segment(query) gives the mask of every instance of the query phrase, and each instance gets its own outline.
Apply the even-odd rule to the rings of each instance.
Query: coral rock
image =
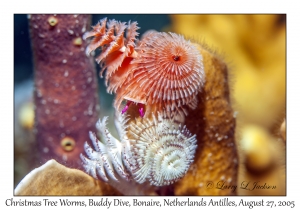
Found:
[[[15,195],[20,195],[24,196],[33,195],[78,195],[121,195],[120,193],[108,185],[98,180],[96,180],[79,170],[75,169],[71,169],[64,166],[58,163],[54,160],[50,160],[38,168],[35,169],[25,176],[18,185],[15,190]]]

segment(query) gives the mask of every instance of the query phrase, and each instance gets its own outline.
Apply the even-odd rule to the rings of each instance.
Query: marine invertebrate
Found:
[[[120,104],[122,99],[120,96],[126,99],[135,101],[146,104],[147,106],[156,106],[157,111],[165,110],[168,113],[180,113],[183,111],[187,116],[187,112],[182,105],[187,105],[194,109],[197,103],[196,96],[201,89],[204,83],[204,74],[202,61],[202,57],[195,45],[193,45],[190,41],[186,41],[183,36],[170,32],[168,33],[151,31],[144,35],[137,47],[137,57],[131,62],[135,67],[133,77],[125,83],[124,88],[122,88],[116,98],[116,105]]]
[[[88,132],[95,130],[94,125],[98,118],[98,112],[99,110],[95,66],[93,60],[85,55],[86,42],[75,42],[73,41],[81,38],[91,19],[91,15],[29,15],[29,22],[32,47],[34,59],[34,76],[35,88],[34,93],[36,142],[37,140],[39,155],[39,162],[46,162],[50,157],[61,163],[71,167],[82,168],[81,161],[79,155],[83,150],[83,146]],[[75,142],[69,141],[65,141],[65,139],[73,139]]]
[[[88,54],[98,48],[103,50],[95,60],[104,64],[101,74],[106,68],[106,83],[108,84],[107,91],[117,93],[114,105],[117,111],[125,98],[128,102],[122,112],[124,113],[132,102],[145,105],[147,107],[139,106],[140,115],[143,116],[146,108],[147,115],[154,111],[164,112],[170,116],[174,116],[177,114],[187,113],[184,106],[186,105],[194,109],[197,103],[196,96],[201,89],[204,83],[204,73],[201,55],[194,44],[189,41],[185,40],[183,36],[173,33],[168,33],[152,31],[146,32],[140,41],[135,44],[137,33],[135,32],[138,28],[136,22],[127,24],[111,20],[109,21],[106,29],[106,18],[100,21],[92,30],[84,35],[84,38],[95,37],[87,48]],[[126,38],[122,37],[127,27]]]
[[[115,123],[120,137],[120,141],[113,137],[108,131],[106,127],[106,117],[98,121],[96,126],[102,135],[102,142],[97,139],[96,135],[90,132],[90,137],[93,143],[95,151],[86,143],[85,148],[88,158],[81,155],[86,171],[96,179],[98,175],[102,180],[112,182],[122,180],[140,183],[147,183],[151,185],[160,186],[172,184],[184,176],[193,160],[196,148],[196,136],[191,134],[186,127],[175,121],[165,118],[159,113],[157,117],[153,114],[151,118],[138,118],[135,120],[130,120],[117,111]]]
[[[175,121],[165,118],[158,114],[158,118],[152,115],[152,119],[145,119],[142,121],[139,117],[135,123],[130,123],[128,130],[128,138],[131,143],[132,156],[136,165],[132,170],[134,177],[137,182],[142,183],[147,180],[149,180],[151,184],[159,186],[172,184],[184,176],[193,160],[197,145],[196,142],[196,135],[192,135],[185,126]]]
[[[86,39],[90,37],[94,37],[91,42],[86,49],[86,53],[89,54],[99,48],[103,51],[97,56],[96,61],[105,65],[100,73],[101,78],[102,77],[103,71],[106,70],[106,85],[108,85],[107,91],[111,93],[116,91],[123,83],[125,79],[131,72],[131,65],[129,65],[130,62],[135,55],[135,51],[134,51],[136,36],[139,34],[135,31],[138,29],[137,22],[128,23],[128,26],[126,23],[113,20],[109,20],[107,23],[107,17],[98,22],[98,24],[94,26],[92,31],[87,32],[83,35],[83,39]],[[127,28],[126,38],[124,37],[124,33]]]

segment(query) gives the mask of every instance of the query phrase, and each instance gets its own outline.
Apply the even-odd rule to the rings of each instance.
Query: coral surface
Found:
[[[39,147],[39,162],[43,163],[53,158],[59,162],[71,167],[81,168],[82,166],[79,155],[83,150],[83,146],[86,139],[86,134],[91,130],[95,130],[94,125],[98,117],[99,106],[97,90],[96,75],[93,60],[85,55],[86,43],[82,41],[82,35],[90,24],[91,15],[29,15],[29,22],[34,60],[34,76],[35,88],[34,92],[36,141]]]

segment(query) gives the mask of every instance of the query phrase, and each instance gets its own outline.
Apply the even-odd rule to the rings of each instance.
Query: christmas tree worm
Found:
[[[96,57],[96,61],[104,66],[100,75],[106,70],[107,92],[114,92],[116,96],[114,105],[116,113],[115,124],[119,131],[120,141],[114,138],[109,132],[105,126],[107,118],[98,122],[96,126],[104,138],[101,143],[94,134],[90,134],[95,150],[86,143],[85,148],[88,158],[82,156],[86,171],[95,178],[99,177],[103,180],[109,182],[112,186],[116,186],[113,182],[117,180],[118,189],[124,188],[123,193],[128,193],[128,182],[137,182],[141,184],[148,181],[150,185],[161,186],[169,185],[181,179],[186,181],[175,185],[174,192],[168,191],[178,195],[234,195],[237,191],[229,187],[221,188],[225,186],[236,186],[238,165],[237,152],[234,139],[235,123],[234,114],[230,104],[227,66],[218,56],[201,44],[185,40],[183,36],[171,32],[167,33],[151,31],[146,32],[140,40],[136,40],[138,26],[136,22],[120,22],[104,18],[95,25],[91,31],[85,33],[84,38],[93,37],[87,49],[87,54],[100,47],[102,53]],[[140,116],[145,119],[140,121],[136,114],[129,113],[127,120],[122,117],[133,103],[137,106]],[[184,131],[178,128],[178,124],[184,124]],[[127,100],[125,107],[121,107],[121,102]],[[164,113],[165,117],[160,116],[159,112]],[[189,130],[195,135],[191,138]],[[150,117],[150,113],[159,117]],[[197,147],[196,156],[194,162],[194,154]],[[124,180],[124,184],[120,184],[120,180]],[[185,175],[189,168],[189,173]]]

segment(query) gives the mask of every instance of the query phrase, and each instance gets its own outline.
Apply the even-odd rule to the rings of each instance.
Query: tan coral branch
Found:
[[[186,176],[173,186],[175,195],[236,195],[237,190],[231,189],[218,189],[223,183],[228,186],[237,186],[238,158],[234,135],[235,131],[235,120],[233,111],[230,102],[228,80],[228,70],[226,64],[216,55],[202,46],[198,47],[203,57],[203,61],[206,77],[206,82],[203,90],[198,96],[199,103],[196,109],[189,111],[189,114],[185,121],[188,129],[197,135],[198,145],[194,162],[191,166]]]

